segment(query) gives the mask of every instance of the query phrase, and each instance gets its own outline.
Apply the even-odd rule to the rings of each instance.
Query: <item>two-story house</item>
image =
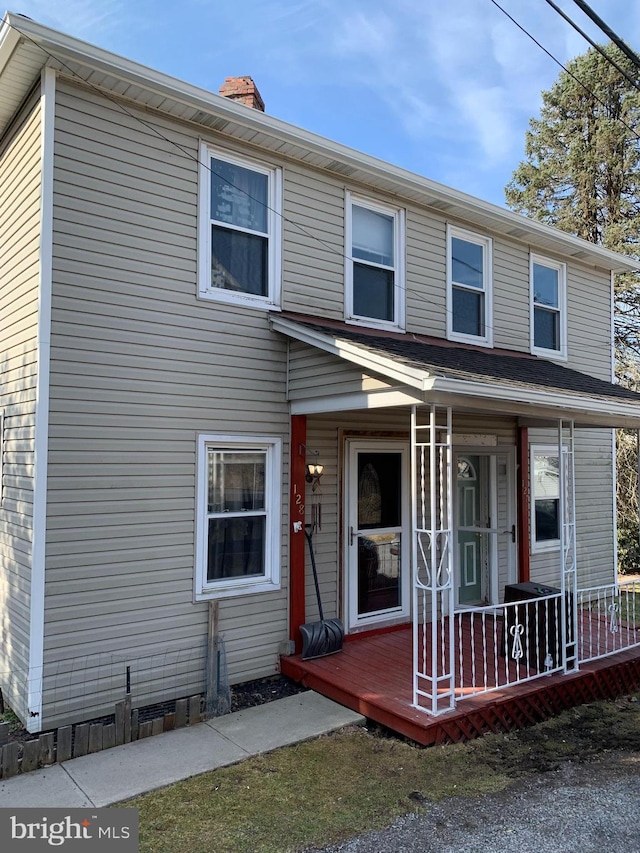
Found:
[[[474,696],[546,676],[570,678],[587,661],[634,644],[616,577],[614,427],[640,426],[640,397],[612,383],[612,274],[636,268],[634,261],[277,120],[262,111],[250,80],[228,81],[224,96],[199,89],[11,13],[0,28],[0,348],[1,360],[0,683],[4,697],[32,732],[108,713],[128,689],[138,706],[203,691],[212,619],[225,642],[227,671],[233,683],[284,671],[320,686],[319,667],[343,667],[351,649],[368,649],[369,678],[383,677],[384,657],[366,642],[410,637],[401,670],[411,713],[429,717]],[[304,526],[310,524],[325,616],[342,618],[347,636],[343,653],[315,661],[301,661],[299,626],[319,618]]]

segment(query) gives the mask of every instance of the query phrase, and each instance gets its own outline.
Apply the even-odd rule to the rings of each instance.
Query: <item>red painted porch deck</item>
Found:
[[[640,646],[581,665],[579,671],[570,674],[556,673],[459,700],[455,709],[434,717],[412,705],[412,628],[407,626],[386,633],[348,637],[341,652],[327,657],[304,661],[298,655],[281,658],[281,673],[306,686],[423,745],[464,741],[490,732],[509,731],[547,719],[563,710],[586,702],[615,697],[640,687]],[[465,662],[465,683],[470,683],[470,676]]]

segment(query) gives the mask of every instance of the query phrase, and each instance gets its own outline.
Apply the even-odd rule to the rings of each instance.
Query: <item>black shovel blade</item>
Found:
[[[342,650],[344,635],[343,625],[339,617],[302,625],[299,629],[301,633],[303,645],[300,659],[305,660],[330,655]]]

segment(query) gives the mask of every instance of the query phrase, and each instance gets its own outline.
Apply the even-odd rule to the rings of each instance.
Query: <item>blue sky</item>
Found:
[[[265,101],[267,113],[499,205],[504,203],[503,189],[522,157],[528,119],[540,111],[540,91],[551,87],[561,70],[489,0],[223,0],[53,0],[17,0],[10,10],[209,90],[217,91],[226,76],[252,75]],[[562,63],[588,49],[587,43],[543,0],[498,0],[503,7]],[[591,0],[590,5],[635,51],[640,51],[640,4],[632,0]],[[571,0],[555,2],[598,42],[607,40]]]

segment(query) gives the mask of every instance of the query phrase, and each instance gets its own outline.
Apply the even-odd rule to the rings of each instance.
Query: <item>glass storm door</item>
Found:
[[[382,442],[350,442],[347,505],[346,545],[347,589],[349,627],[374,624],[385,620],[409,618],[409,564],[408,449],[404,442]]]
[[[491,576],[495,561],[495,530],[491,527],[492,519],[497,520],[493,485],[495,465],[492,461],[495,457],[469,454],[456,456],[456,554],[458,585],[458,604],[462,606],[488,603],[490,598]]]

